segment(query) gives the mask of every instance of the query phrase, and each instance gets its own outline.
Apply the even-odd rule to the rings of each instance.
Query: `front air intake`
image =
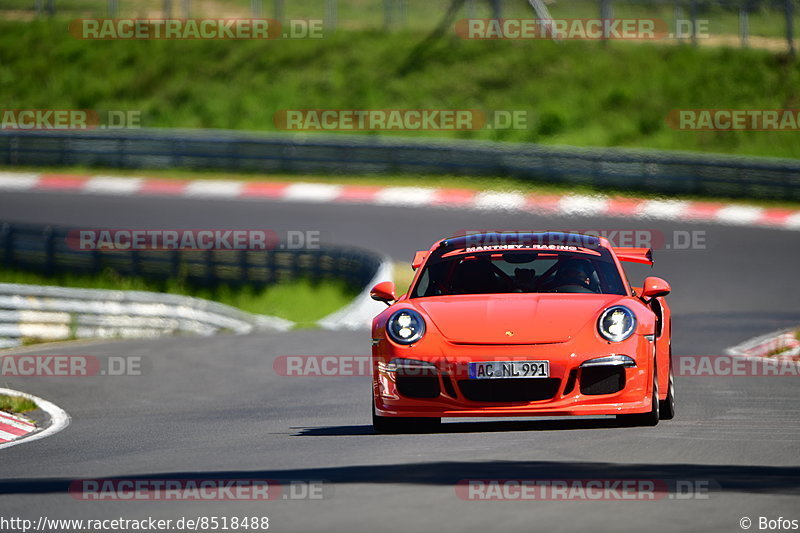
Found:
[[[458,384],[463,396],[471,401],[480,402],[526,402],[547,400],[553,398],[560,386],[560,378],[509,378],[508,379],[486,380],[460,380]]]
[[[580,369],[580,392],[585,395],[593,395],[612,394],[621,391],[625,385],[625,368],[621,366],[594,366]]]

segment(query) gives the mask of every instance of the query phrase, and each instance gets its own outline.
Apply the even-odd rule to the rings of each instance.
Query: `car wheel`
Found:
[[[660,407],[658,383],[656,374],[654,372],[653,379],[653,391],[651,407],[651,411],[644,413],[617,415],[617,421],[626,426],[654,426],[658,424],[660,417]]]
[[[665,420],[670,420],[674,418],[675,414],[675,398],[673,374],[672,368],[670,364],[670,369],[667,398],[661,401],[659,406],[660,414],[660,419]]]
[[[395,433],[419,433],[434,432],[441,428],[441,418],[431,417],[386,417],[377,415],[373,400],[372,407],[372,420],[374,430],[378,433],[392,434]]]

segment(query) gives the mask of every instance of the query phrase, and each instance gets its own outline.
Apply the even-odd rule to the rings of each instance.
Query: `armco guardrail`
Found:
[[[628,149],[554,147],[520,143],[393,138],[385,136],[265,134],[212,130],[129,130],[60,131],[0,131],[0,165],[74,165],[128,168],[198,168],[243,171],[307,173],[424,173],[481,176],[506,176],[552,183],[561,183],[653,192],[766,198],[800,199],[800,160],[746,157]]]
[[[340,279],[363,289],[361,295],[350,305],[336,315],[344,327],[363,327],[368,321],[370,308],[364,303],[370,285],[379,277],[388,275],[385,258],[372,252],[350,247],[326,246],[311,250],[297,250],[233,251],[152,251],[76,250],[68,245],[69,228],[42,225],[0,223],[0,265],[6,268],[50,274],[90,274],[111,270],[120,274],[160,280],[176,278],[200,285],[241,284],[264,286],[289,279],[308,278],[313,280]],[[0,283],[0,348],[20,345],[25,338],[50,340],[97,337],[147,337],[178,333],[213,334],[223,331],[246,333],[258,329],[290,329],[294,323],[280,318],[251,314],[229,306],[197,298],[152,292],[87,289]]]
[[[341,279],[354,286],[363,287],[371,280],[380,267],[382,258],[375,253],[356,248],[324,245],[317,249],[283,249],[276,243],[274,250],[203,250],[199,251],[179,250],[82,250],[71,247],[68,240],[69,228],[46,225],[6,223],[0,221],[0,266],[50,274],[62,273],[93,274],[109,269],[124,275],[163,280],[178,278],[195,284],[212,285],[222,284],[235,285],[247,284],[259,286],[302,277],[318,280]]]
[[[288,330],[293,326],[293,322],[276,317],[250,314],[223,304],[185,296],[136,291],[123,291],[0,283],[0,348],[16,346],[23,343],[24,339],[59,340],[78,338],[127,338],[150,337],[173,334],[211,335],[225,331],[241,334],[263,329]]]

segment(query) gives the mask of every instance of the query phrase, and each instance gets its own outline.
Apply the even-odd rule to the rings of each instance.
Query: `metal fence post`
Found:
[[[168,19],[172,18],[172,0],[163,0],[162,9],[163,14],[163,18]]]
[[[3,262],[4,266],[8,267],[13,265],[14,256],[13,235],[13,227],[7,223],[3,223],[0,229],[0,241],[2,241],[3,251]]]
[[[502,0],[490,0],[491,6],[492,15],[492,19],[501,19],[502,17],[503,6],[502,5]]]
[[[52,16],[55,15],[56,11],[55,6],[55,0],[48,0],[47,5],[47,9],[48,15]]]
[[[392,26],[392,19],[393,5],[392,0],[383,0],[384,14],[384,30],[389,31]]]
[[[748,8],[746,4],[741,4],[739,11],[739,19],[740,41],[742,47],[748,47],[749,31],[749,13]]]
[[[93,273],[99,273],[102,268],[102,259],[100,250],[96,249],[91,250],[91,264],[90,271]]]
[[[181,256],[179,250],[172,250],[170,257],[170,271],[172,278],[179,279],[181,272]]]
[[[141,266],[141,256],[139,250],[131,250],[129,255],[130,259],[130,269],[129,274],[133,277],[140,277],[142,269]]]
[[[793,17],[794,11],[793,0],[785,0],[786,29],[786,34],[789,53],[793,57],[795,54],[795,49],[793,39]]]
[[[263,9],[262,0],[251,0],[251,13],[254,18],[261,18]]]
[[[674,7],[674,15],[675,37],[678,41],[682,41],[681,23],[683,16],[683,10],[679,3],[676,0]]]
[[[51,275],[55,272],[54,255],[54,243],[53,228],[50,226],[46,226],[43,231],[45,259],[44,257],[44,270],[47,275]]]
[[[476,0],[467,0],[466,5],[466,12],[467,18],[472,19],[476,18],[477,14],[476,9]]]
[[[611,0],[600,0],[600,20],[613,19],[613,9],[611,4]],[[608,27],[604,27],[602,38],[603,42],[606,43],[608,39]]]
[[[190,7],[191,0],[183,0],[182,3],[182,10],[183,18],[187,19],[190,17],[191,5]]]
[[[205,255],[206,271],[206,279],[208,284],[214,284],[219,281],[216,274],[216,263],[214,254],[214,250],[208,250]]]
[[[278,21],[282,23],[284,16],[284,0],[274,0],[273,5],[273,18]]]
[[[400,14],[399,12],[400,27],[405,28],[407,24],[408,0],[398,0],[399,4],[399,8]]]
[[[43,11],[43,0],[35,0],[34,5],[35,11],[37,16],[38,16],[42,15]]]
[[[241,271],[240,279],[246,281],[246,282],[250,280],[250,273],[248,257],[248,250],[238,250],[238,259],[239,267]]]
[[[335,31],[337,24],[337,0],[326,0],[326,8],[325,25],[326,29],[332,32]]]
[[[691,40],[693,45],[696,46],[698,45],[697,36],[697,28],[696,30],[697,22],[697,4],[696,0],[691,0],[690,5],[691,32]]]

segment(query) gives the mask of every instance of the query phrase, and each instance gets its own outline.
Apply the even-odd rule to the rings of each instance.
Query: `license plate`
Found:
[[[469,379],[493,379],[516,378],[549,378],[549,361],[491,361],[489,362],[470,362],[468,365]]]

